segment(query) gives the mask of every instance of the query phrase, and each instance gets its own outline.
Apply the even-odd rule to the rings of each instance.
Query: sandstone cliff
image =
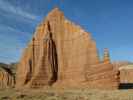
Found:
[[[91,35],[80,27],[81,26],[76,25],[63,16],[65,15],[57,8],[55,8],[50,12],[37,28],[32,40],[27,47],[24,52],[20,61],[17,73],[16,87],[22,87],[24,86],[36,88],[43,87],[47,85],[58,87],[81,87],[110,88],[118,88],[118,84],[117,75],[115,71],[114,72],[113,67],[106,55],[105,60],[107,60],[102,62],[99,60],[95,41],[92,39]],[[105,86],[105,84],[106,83],[109,85]]]

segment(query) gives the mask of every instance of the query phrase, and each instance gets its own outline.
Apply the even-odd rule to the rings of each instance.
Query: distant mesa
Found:
[[[113,66],[110,61],[109,52],[108,48],[104,50],[104,56],[103,61],[100,61],[98,55],[95,41],[92,39],[91,34],[83,29],[78,25],[77,25],[70,21],[64,16],[63,12],[58,9],[59,8],[54,8],[38,26],[32,40],[31,41],[25,49],[21,59],[17,70],[16,87],[17,88],[41,88],[47,86],[63,88],[68,88],[75,87],[73,88],[85,87],[89,88],[108,89],[117,89],[119,85],[119,78],[118,71],[114,70]]]

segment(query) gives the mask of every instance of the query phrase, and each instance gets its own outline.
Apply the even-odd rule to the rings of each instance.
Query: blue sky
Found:
[[[118,61],[122,60],[127,61],[133,61],[133,1],[131,0],[0,0],[0,54],[0,62],[11,63],[11,62],[15,62],[19,60],[23,50],[24,49],[31,38],[36,27],[47,14],[53,7],[58,6],[64,13],[67,18],[76,23],[80,25],[87,31],[92,33],[92,37],[96,40],[97,44],[97,47],[99,51],[100,55],[102,55],[104,47],[105,48],[109,48],[112,61]]]

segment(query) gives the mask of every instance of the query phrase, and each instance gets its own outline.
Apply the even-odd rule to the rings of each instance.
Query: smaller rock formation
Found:
[[[15,81],[12,73],[10,70],[10,69],[4,67],[0,67],[0,87],[1,89],[5,88],[9,88],[14,86]]]
[[[108,48],[105,48],[104,51],[104,55],[103,62],[106,63],[110,63],[110,58]]]
[[[130,65],[124,65],[119,68],[120,74],[120,83],[125,83],[123,84],[127,83],[125,84],[129,83],[132,83],[133,85],[133,64],[128,64]]]
[[[101,62],[98,64],[91,65],[90,69],[89,67],[88,70],[86,72],[86,80],[87,80],[89,84],[88,86],[92,88],[102,88],[103,90],[103,83],[104,85],[104,89],[111,89],[109,88],[113,89],[117,89],[115,88],[118,87],[119,81],[119,72],[118,70],[114,70],[113,67],[113,63],[112,65],[110,61],[109,52],[107,48],[105,50],[104,48],[103,62]]]

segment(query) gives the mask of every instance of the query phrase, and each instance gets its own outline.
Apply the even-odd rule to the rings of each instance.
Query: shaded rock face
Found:
[[[0,89],[7,88],[9,88],[14,87],[15,81],[14,77],[11,72],[8,68],[2,68],[1,66],[0,71]]]
[[[45,19],[37,28],[32,40],[27,47],[24,52],[20,61],[19,66],[17,72],[16,87],[21,87],[25,86],[28,87],[39,88],[43,87],[47,85],[58,87],[90,87],[103,88],[105,87],[105,83],[108,83],[107,88],[117,88],[118,86],[118,81],[116,76],[116,72],[113,70],[113,66],[111,65],[109,61],[105,62],[100,62],[98,57],[96,45],[95,41],[92,39],[90,33],[84,31],[80,26],[76,25],[65,18],[63,13],[57,8],[54,8],[48,15]],[[90,76],[93,75],[93,77]]]

